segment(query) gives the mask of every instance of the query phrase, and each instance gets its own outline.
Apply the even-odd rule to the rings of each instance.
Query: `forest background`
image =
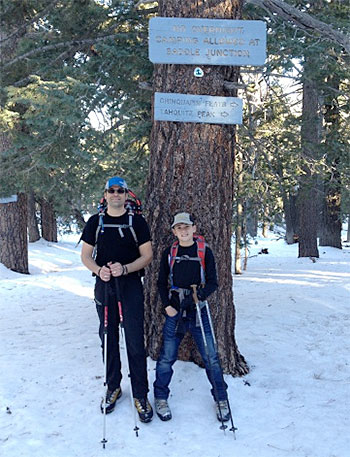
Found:
[[[96,212],[105,180],[112,175],[121,174],[138,196],[145,200],[145,214],[156,227],[155,214],[164,219],[153,207],[155,187],[161,188],[156,196],[161,205],[172,198],[170,183],[163,187],[155,179],[154,170],[163,166],[153,152],[160,138],[152,134],[152,98],[158,76],[148,58],[148,20],[155,15],[168,15],[174,2],[125,1],[114,0],[16,1],[0,3],[0,71],[0,198],[0,261],[9,269],[28,274],[28,242],[35,242],[41,237],[49,241],[57,241],[57,230],[70,230],[77,225],[81,230],[88,214]],[[206,10],[200,10],[202,2],[189,2],[188,9],[179,2],[180,15],[196,16],[190,7],[194,5],[203,17],[224,17],[220,4],[233,5],[232,18],[264,20],[268,28],[267,59],[264,67],[234,68],[233,78],[222,78],[222,90],[244,98],[244,122],[230,132],[234,143],[232,160],[233,190],[221,197],[230,208],[228,224],[236,233],[237,252],[234,273],[241,273],[240,247],[243,242],[248,247],[248,238],[256,236],[258,224],[262,224],[263,232],[275,224],[284,225],[287,243],[299,243],[298,256],[318,258],[318,245],[342,248],[341,227],[350,214],[349,104],[350,2],[340,0],[295,1],[267,0],[221,2],[206,2]],[[235,348],[224,367],[234,374],[246,374],[247,367]],[[205,216],[211,208],[204,208],[199,220],[205,229]],[[205,233],[215,248],[220,239]],[[204,167],[215,162],[208,152]],[[231,288],[230,274],[221,290]],[[206,173],[202,163],[193,174]],[[5,203],[14,194],[18,201]],[[228,329],[235,327],[233,315]],[[198,191],[199,204],[204,194]],[[230,231],[224,241],[230,240]]]

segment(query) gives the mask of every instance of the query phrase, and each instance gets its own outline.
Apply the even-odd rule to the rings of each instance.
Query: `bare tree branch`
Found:
[[[350,54],[350,40],[349,36],[337,30],[330,25],[316,19],[307,13],[303,12],[292,6],[282,0],[246,0],[246,3],[256,5],[270,13],[275,13],[281,18],[287,21],[291,21],[301,29],[308,31],[314,31],[331,41],[336,43],[344,48],[347,54]]]

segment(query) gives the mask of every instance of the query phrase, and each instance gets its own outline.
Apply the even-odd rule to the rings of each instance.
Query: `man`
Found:
[[[209,360],[207,356],[200,326],[196,314],[196,309],[192,293],[191,285],[196,285],[198,298],[202,302],[218,288],[216,273],[215,260],[211,249],[204,244],[204,240],[195,239],[196,226],[190,214],[183,212],[175,215],[172,225],[172,231],[178,241],[164,251],[161,260],[158,281],[158,287],[166,318],[163,330],[163,342],[159,358],[156,365],[156,378],[154,384],[154,392],[156,412],[161,420],[166,421],[173,417],[167,400],[170,392],[169,387],[173,372],[172,367],[177,358],[179,346],[186,332],[191,331],[204,363],[208,379],[212,386],[211,392],[216,404],[216,413],[219,421],[227,421],[231,418],[227,398],[227,386],[224,381],[220,364],[214,343],[206,308],[202,306],[201,313],[205,335],[208,346]]]
[[[115,278],[118,278],[122,299],[123,319],[133,395],[136,409],[142,422],[150,422],[153,415],[153,410],[147,398],[148,388],[146,357],[144,345],[144,302],[141,278],[144,268],[152,261],[152,249],[149,228],[144,218],[140,215],[129,215],[125,207],[128,191],[125,180],[117,176],[107,180],[104,193],[107,209],[103,215],[95,214],[88,220],[82,235],[83,244],[81,254],[82,263],[96,276],[95,293],[96,308],[100,322],[99,331],[103,350],[103,333],[104,321],[105,289],[107,285],[108,297],[107,375],[107,384],[106,413],[112,412],[122,393],[120,385],[122,377],[119,344],[119,313],[117,307],[117,301],[115,283]],[[101,413],[104,409],[102,400],[101,407]]]

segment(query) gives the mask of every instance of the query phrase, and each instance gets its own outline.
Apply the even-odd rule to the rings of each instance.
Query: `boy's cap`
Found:
[[[128,188],[126,181],[122,178],[118,176],[117,176],[110,178],[107,182],[105,186],[105,190],[107,190],[111,187],[115,185],[125,189],[129,189]]]
[[[182,212],[175,215],[174,220],[171,226],[173,228],[175,225],[180,224],[193,225],[194,223],[191,218],[190,214],[185,212]]]

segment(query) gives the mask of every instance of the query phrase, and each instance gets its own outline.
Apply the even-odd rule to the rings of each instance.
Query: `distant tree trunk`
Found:
[[[247,234],[251,236],[252,237],[256,237],[258,232],[258,209],[255,203],[252,199],[248,199],[247,202],[245,211],[246,219],[247,222],[246,225]]]
[[[81,211],[76,208],[73,208],[73,215],[75,219],[77,225],[80,231],[82,231],[84,228],[86,224],[86,223],[82,214]]]
[[[27,201],[26,194],[20,193],[16,202],[0,204],[0,262],[2,263],[8,268],[19,273],[29,274],[28,263],[28,251],[27,228]]]
[[[319,257],[317,242],[317,225],[318,221],[317,206],[316,178],[312,166],[312,161],[316,158],[320,135],[319,130],[319,107],[317,87],[316,82],[312,80],[312,75],[313,67],[317,63],[306,57],[304,67],[303,96],[302,115],[301,138],[303,167],[303,173],[300,179],[300,185],[298,197],[299,231],[299,257]]]
[[[42,198],[40,202],[41,208],[41,217],[42,237],[46,240],[52,242],[57,242],[57,226],[56,219],[52,203]]]
[[[268,233],[269,223],[268,219],[269,217],[269,211],[268,206],[265,206],[264,211],[262,227],[262,236],[266,238],[268,237]]]
[[[34,193],[33,191],[29,191],[27,195],[28,201],[28,234],[29,242],[35,242],[39,240],[40,236],[36,211],[36,205]]]
[[[321,246],[330,246],[342,249],[341,236],[342,223],[341,218],[341,210],[340,206],[341,202],[341,194],[340,189],[331,189],[327,186],[323,203],[321,222],[322,227],[320,235],[319,244]]]
[[[236,192],[237,206],[235,238],[235,274],[242,274],[241,257],[242,232],[243,220],[243,204],[242,200],[243,182],[243,157],[242,152],[237,146],[235,157],[234,172],[235,172],[234,176],[236,180]]]
[[[348,216],[348,226],[347,233],[347,237],[346,241],[349,242],[350,242],[350,213]]]
[[[150,143],[151,149],[150,166],[148,180],[147,212],[155,249],[154,258],[146,276],[145,289],[145,302],[149,304],[145,311],[145,332],[148,351],[152,358],[157,358],[160,347],[163,320],[156,284],[161,253],[173,240],[170,229],[172,217],[178,211],[188,211],[196,216],[198,232],[202,233],[213,250],[217,262],[219,290],[210,297],[210,304],[217,336],[220,355],[224,371],[237,375],[242,375],[248,372],[247,364],[238,350],[234,337],[235,311],[233,302],[231,265],[232,265],[231,245],[233,210],[233,172],[235,133],[235,126],[174,122],[157,122],[153,124]],[[194,65],[155,65],[154,76],[154,90],[160,92],[234,96],[235,92],[224,87],[224,81],[237,81],[238,69],[233,67],[205,66],[203,79],[193,77]],[[160,0],[159,5],[159,15],[175,17],[199,17],[237,19],[241,17],[241,1],[215,0],[208,2],[190,2],[183,0]],[[200,357],[190,338],[185,337],[179,356],[183,360],[192,360],[201,365]]]
[[[292,244],[297,242],[298,238],[299,229],[298,224],[298,216],[296,204],[296,196],[291,194],[283,193],[282,196],[284,212],[285,217],[286,229],[286,234],[285,236],[287,244]]]
[[[320,246],[330,246],[342,249],[341,238],[342,223],[341,202],[341,189],[342,187],[339,166],[340,161],[338,149],[340,132],[340,115],[338,102],[333,94],[326,98],[325,103],[325,116],[324,114],[326,138],[325,144],[326,148],[326,175],[324,179],[324,194],[322,202],[321,217],[321,226],[319,242]],[[328,79],[328,83],[337,91],[340,85],[339,76],[332,74]]]

